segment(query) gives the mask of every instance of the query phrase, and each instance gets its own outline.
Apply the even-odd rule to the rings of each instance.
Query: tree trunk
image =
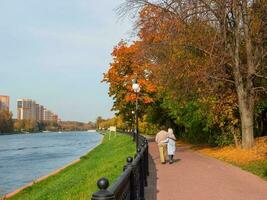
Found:
[[[253,115],[254,103],[253,98],[249,96],[249,93],[244,86],[243,82],[241,77],[240,77],[238,72],[235,73],[236,78],[234,79],[238,79],[240,80],[235,82],[239,84],[236,87],[238,99],[241,123],[242,143],[242,147],[246,149],[252,148],[254,144],[254,131],[253,126],[254,122]]]
[[[248,105],[244,102],[245,103],[244,106],[240,106],[239,110],[240,110],[241,119],[242,135],[242,147],[245,149],[249,149],[253,147],[254,143],[254,136],[253,121],[254,123],[253,116],[253,110],[252,110],[250,105]]]
[[[244,77],[243,79],[240,68],[240,54],[241,32],[241,28],[239,23],[236,23],[239,24],[236,26],[234,31],[235,35],[234,40],[233,56],[234,64],[233,71],[238,100],[240,114],[241,122],[242,143],[242,147],[246,149],[252,148],[254,144],[253,118],[254,100],[251,91],[252,80],[251,79],[247,79],[247,83],[245,87],[244,81]],[[236,17],[237,22],[239,22],[240,18],[240,13],[238,9],[236,9]]]
[[[250,94],[248,90],[244,87],[244,84],[238,67],[237,65],[234,69],[235,80],[239,107],[241,122],[242,143],[242,147],[246,149],[252,148],[254,144],[254,131],[253,127],[254,121],[253,117],[254,103],[253,96],[250,96]]]
[[[244,131],[244,134],[242,134],[242,146],[247,149],[253,147],[254,143],[254,118],[253,120],[254,103],[255,95],[253,89],[253,77],[256,71],[253,54],[252,39],[251,40],[250,20],[248,12],[248,9],[247,0],[243,0],[241,5],[241,9],[244,32],[245,44],[246,49],[247,67],[247,71],[246,86],[245,90],[246,94],[245,95],[246,99],[245,100],[245,104],[243,110],[242,119],[243,117],[242,131]]]

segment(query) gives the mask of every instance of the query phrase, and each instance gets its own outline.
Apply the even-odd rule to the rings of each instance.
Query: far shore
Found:
[[[0,133],[0,136],[9,135],[15,135],[30,134],[45,133],[61,133],[76,132],[86,132],[90,133],[93,132],[97,132],[97,130],[93,130],[94,129],[90,130],[75,130],[59,131],[51,131],[47,130],[38,132],[20,132],[4,133]]]

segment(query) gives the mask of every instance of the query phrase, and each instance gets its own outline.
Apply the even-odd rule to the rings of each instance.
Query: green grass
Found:
[[[240,165],[234,163],[234,165],[236,165],[240,167],[245,170],[250,172],[267,180],[267,160],[258,160],[260,161],[255,161],[252,163]]]
[[[44,180],[22,191],[10,199],[15,200],[51,200],[49,199],[58,200],[88,200],[97,189],[96,182],[100,177],[105,176],[112,182],[121,174],[123,166],[126,162],[126,156],[133,156],[135,151],[135,147],[131,137],[125,135],[117,134],[117,137],[112,136],[110,140],[105,135],[103,143],[86,155],[82,157],[80,162],[69,167],[59,173]]]

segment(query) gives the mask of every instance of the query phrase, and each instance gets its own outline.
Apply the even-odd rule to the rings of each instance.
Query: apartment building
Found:
[[[38,115],[37,120],[40,121],[44,121],[44,108],[45,110],[44,106],[40,105],[38,107]]]
[[[44,109],[44,121],[52,121],[52,118],[53,114],[50,110]]]
[[[44,107],[44,106],[37,103],[33,100],[29,99],[18,99],[17,102],[17,119],[20,120],[32,120],[41,122],[44,121],[56,121],[58,120],[58,116],[49,110]]]
[[[55,114],[49,110],[45,109],[44,110],[44,121],[58,121],[58,115]]]
[[[17,119],[20,120],[37,120],[36,115],[36,105],[35,101],[34,101],[30,99],[18,99],[17,102]]]
[[[38,104],[34,105],[36,106],[36,120],[39,121],[44,121],[44,111],[45,109],[43,105]]]
[[[9,111],[9,106],[10,100],[9,96],[0,95],[0,112],[1,110],[5,110]]]

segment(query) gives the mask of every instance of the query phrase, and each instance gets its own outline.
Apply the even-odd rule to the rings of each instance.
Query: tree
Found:
[[[0,110],[0,133],[9,133],[13,132],[13,126],[12,113],[10,113],[10,112],[6,110],[2,110],[1,112]]]
[[[266,10],[267,2],[264,0],[249,1],[245,0],[211,0],[192,0],[188,1],[178,0],[157,1],[141,0],[126,0],[122,8],[127,11],[134,9],[143,11],[149,17],[140,19],[141,26],[153,18],[153,14],[149,13],[152,10],[164,17],[144,30],[158,30],[169,25],[171,20],[175,26],[169,26],[174,29],[170,32],[174,35],[182,37],[173,44],[186,52],[183,56],[193,53],[194,56],[199,54],[196,59],[184,58],[184,63],[179,65],[188,66],[188,70],[182,71],[183,68],[177,68],[181,70],[180,76],[197,77],[191,69],[197,67],[202,71],[205,79],[214,86],[223,81],[226,89],[233,89],[236,95],[240,118],[242,134],[242,146],[245,148],[252,148],[254,141],[254,134],[253,130],[254,118],[254,110],[257,99],[258,92],[266,91],[266,75],[266,36],[267,32],[266,23]],[[160,40],[160,45],[166,43],[166,37]],[[162,68],[171,63],[164,62],[165,66],[160,63]],[[177,51],[174,61],[179,55],[179,51]],[[160,59],[153,59],[152,62],[156,62]],[[202,63],[200,57],[205,58]],[[173,45],[167,41],[167,45]],[[163,48],[163,58],[165,53]],[[184,83],[189,83],[187,79]],[[162,58],[157,55],[156,58]],[[202,73],[198,72],[198,75]]]
[[[149,66],[143,56],[143,52],[141,48],[141,44],[139,42],[135,42],[131,45],[127,45],[124,41],[121,41],[113,50],[112,54],[113,60],[107,73],[105,72],[103,82],[109,83],[109,95],[113,97],[114,101],[112,110],[120,111],[116,114],[122,116],[126,120],[130,120],[132,117],[132,111],[134,110],[134,106],[136,95],[132,88],[132,83],[133,79],[137,79],[141,89],[140,95],[138,95],[139,107],[139,113],[141,116],[145,106],[153,102],[153,95],[156,91],[156,87],[152,83],[150,80],[150,74],[148,70]]]
[[[100,116],[98,116],[96,120],[96,129],[99,129],[100,127],[101,122],[105,120]]]

